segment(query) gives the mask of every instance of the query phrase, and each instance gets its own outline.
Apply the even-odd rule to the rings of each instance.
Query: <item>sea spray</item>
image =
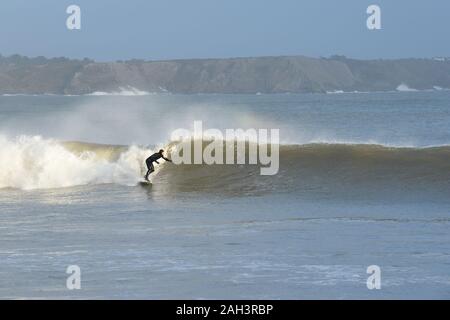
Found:
[[[69,143],[67,148],[59,141],[48,139],[44,139],[38,136],[21,136],[11,140],[0,135],[0,188],[14,188],[27,190],[76,186],[80,185],[114,183],[126,185],[134,185],[141,175],[142,167],[145,157],[151,150],[134,146],[128,148],[116,147],[117,153],[106,157],[102,149],[91,144]]]

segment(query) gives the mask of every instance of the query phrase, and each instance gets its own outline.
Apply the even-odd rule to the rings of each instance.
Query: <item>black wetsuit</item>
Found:
[[[147,158],[146,163],[148,170],[147,175],[146,173],[145,179],[148,180],[148,176],[155,170],[153,164],[153,162],[159,163],[157,160],[161,159],[161,158],[167,161],[171,161],[163,156],[161,153],[156,153]]]

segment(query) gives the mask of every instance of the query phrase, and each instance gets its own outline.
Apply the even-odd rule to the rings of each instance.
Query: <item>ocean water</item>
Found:
[[[274,95],[28,96],[0,96],[0,299],[103,299],[387,299],[450,299],[450,91],[434,92]],[[202,120],[205,129],[280,128],[280,169],[276,176],[261,176],[257,165],[177,165],[162,162],[153,176],[151,187],[138,184],[145,172],[144,159],[161,146],[170,150],[170,133],[177,128],[192,129],[195,120]],[[66,268],[75,264],[81,268],[81,290],[68,290]],[[377,265],[381,270],[381,290],[367,289],[367,267]]]

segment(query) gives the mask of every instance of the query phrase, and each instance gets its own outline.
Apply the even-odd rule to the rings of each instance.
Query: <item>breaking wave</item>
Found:
[[[53,140],[49,140],[38,137],[21,136],[11,140],[0,136],[0,188],[13,188],[25,190],[55,188],[94,184],[114,183],[126,185],[135,185],[141,170],[140,164],[150,151],[139,147],[105,146],[75,142],[63,143]]]
[[[98,91],[87,94],[90,96],[146,96],[152,94],[149,92],[140,90],[131,86],[126,86],[128,87],[119,87],[119,90],[117,91],[108,92]]]
[[[400,190],[407,192],[413,189],[417,191],[448,193],[450,189],[450,146],[420,148],[390,147],[378,145],[350,144],[306,144],[304,145],[280,145],[280,172],[274,176],[260,176],[260,165],[182,165],[164,164],[158,167],[153,179],[161,190],[165,188],[174,192],[185,192],[196,191],[221,194],[255,194],[269,192],[308,192],[312,190],[324,194],[346,192],[351,189],[367,192],[391,192]],[[135,187],[145,172],[145,159],[153,152],[150,148],[139,146],[102,145],[79,142],[64,142],[38,137],[23,136],[12,139],[0,136],[0,188],[11,188],[27,190],[102,184],[117,184]],[[170,152],[173,145],[169,144],[165,147]]]
[[[419,90],[412,88],[410,88],[407,84],[403,83],[399,85],[396,90],[400,92],[416,92]]]

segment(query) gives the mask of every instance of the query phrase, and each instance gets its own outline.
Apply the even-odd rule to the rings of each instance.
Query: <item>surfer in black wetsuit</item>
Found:
[[[164,150],[160,149],[158,153],[155,153],[149,157],[146,161],[146,163],[148,170],[147,174],[145,176],[145,180],[148,181],[150,180],[148,178],[151,173],[155,171],[153,164],[153,162],[156,162],[158,164],[160,163],[156,160],[163,159],[166,161],[172,162],[171,160],[165,157],[164,158],[163,152],[164,154]]]

